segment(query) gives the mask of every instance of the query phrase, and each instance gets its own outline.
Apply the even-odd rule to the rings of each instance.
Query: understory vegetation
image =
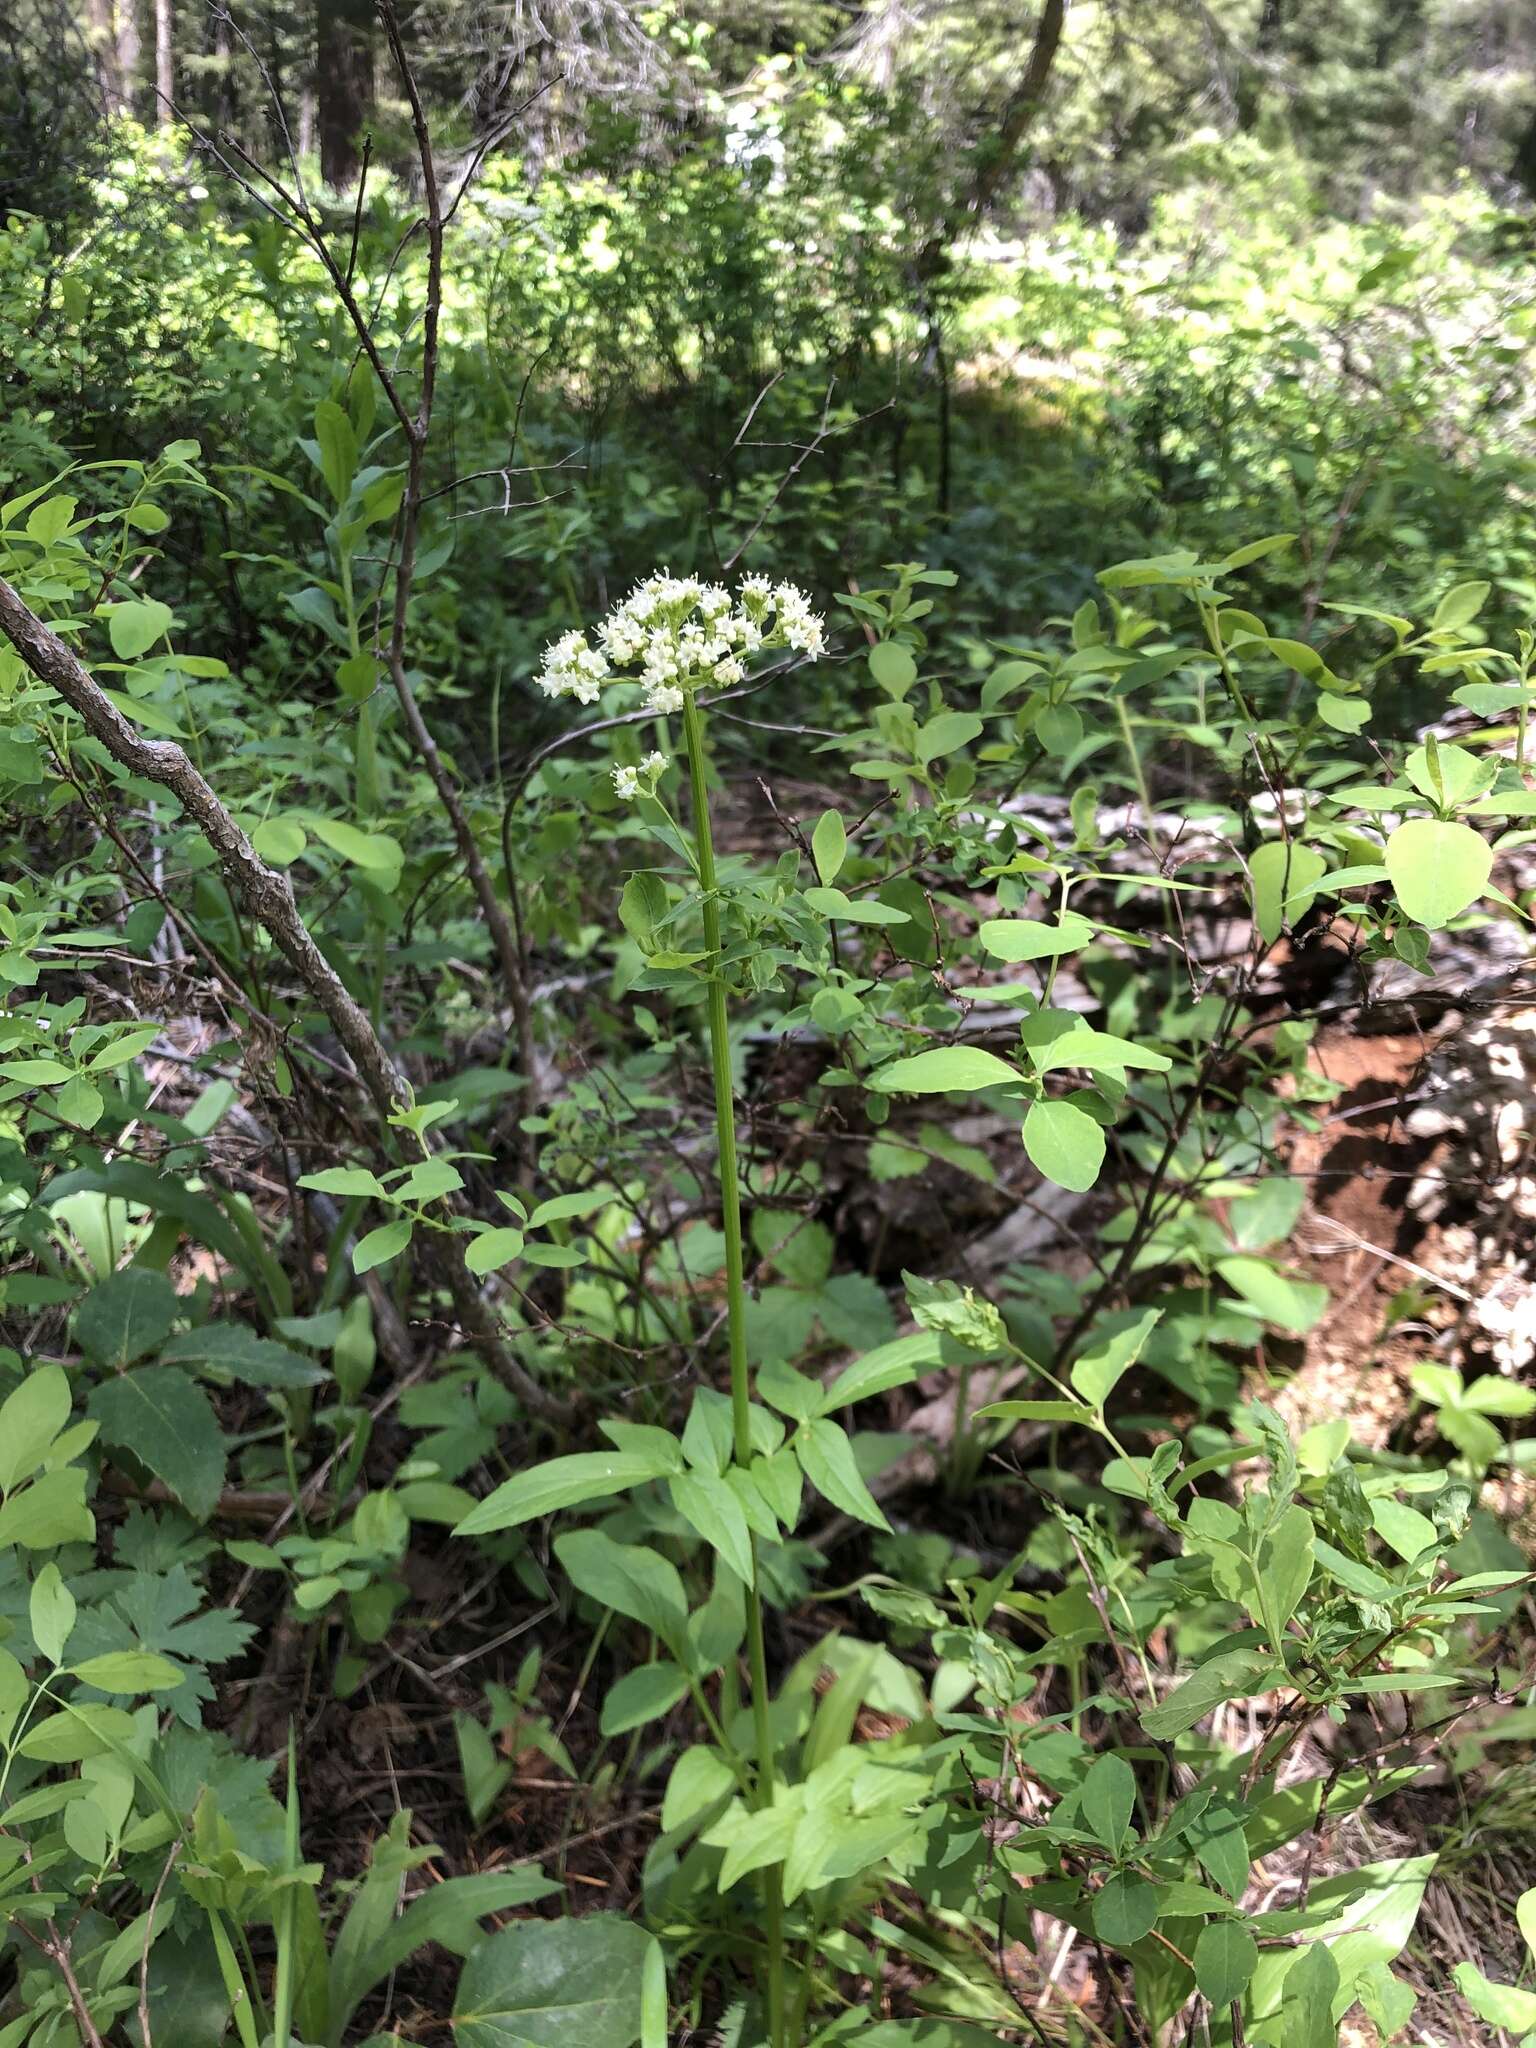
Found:
[[[1536,975],[1536,759],[1535,40],[1515,9],[1279,4],[639,11],[594,4],[499,24],[447,7],[155,13],[152,76],[131,14],[25,0],[6,21],[0,211],[0,2048],[670,2048],[1329,2048],[1536,2042]]]

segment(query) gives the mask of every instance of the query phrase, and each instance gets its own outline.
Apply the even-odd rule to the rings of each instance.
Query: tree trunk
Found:
[[[154,0],[155,36],[156,126],[163,129],[171,127],[173,119],[173,104],[175,96],[175,77],[172,0]]]
[[[359,166],[359,138],[374,105],[373,12],[368,0],[319,0],[316,85],[321,171],[326,183],[340,191],[355,182]]]
[[[136,0],[115,0],[115,40],[120,112],[133,112],[136,89],[140,83],[141,63],[141,41],[138,22]]]
[[[88,0],[87,11],[88,35],[104,104],[109,114],[120,111],[123,89],[112,0]]]
[[[1516,146],[1511,165],[1511,175],[1529,197],[1536,197],[1536,110],[1533,111],[1524,124]]]

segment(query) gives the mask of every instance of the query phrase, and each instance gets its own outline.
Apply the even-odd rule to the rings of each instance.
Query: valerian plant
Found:
[[[1444,1560],[1465,1534],[1472,1495],[1442,1471],[1404,1477],[1351,1459],[1347,1424],[1311,1430],[1297,1448],[1269,1409],[1239,1409],[1239,1428],[1131,1452],[1106,1410],[1124,1376],[1141,1366],[1222,1407],[1220,1349],[1315,1322],[1326,1295],[1274,1255],[1296,1218],[1300,1187],[1277,1168],[1282,1085],[1296,1115],[1319,1093],[1304,1022],[1255,1041],[1252,994],[1268,954],[1320,899],[1347,899],[1363,957],[1423,966],[1426,935],[1464,913],[1488,887],[1495,853],[1465,816],[1522,813],[1523,782],[1465,749],[1426,738],[1385,792],[1350,783],[1328,748],[1369,714],[1367,695],[1230,603],[1224,587],[1264,549],[1205,566],[1178,556],[1107,573],[1106,586],[1188,593],[1203,625],[1204,648],[1162,647],[1158,624],[1115,607],[1115,636],[1084,606],[1069,656],[1012,654],[983,686],[981,713],[908,705],[923,655],[919,567],[853,606],[876,635],[869,669],[885,695],[859,767],[901,799],[885,862],[923,844],[995,886],[1006,915],[981,922],[980,951],[1038,976],[1005,992],[1024,1014],[1006,1051],[963,1040],[888,1057],[907,1030],[948,1037],[984,986],[951,991],[946,974],[879,981],[836,940],[839,925],[897,946],[912,916],[833,811],[769,881],[718,868],[710,829],[706,691],[737,686],[760,651],[820,648],[820,626],[782,585],[730,593],[676,577],[645,583],[595,636],[570,633],[547,653],[544,688],[587,704],[638,680],[646,716],[683,715],[691,832],[666,807],[664,749],[616,765],[612,779],[674,857],[626,883],[621,918],[645,965],[630,985],[704,1008],[715,1096],[731,1398],[701,1387],[682,1433],[605,1418],[611,1450],[564,1457],[509,1479],[459,1526],[477,1536],[623,1497],[553,1546],[578,1594],[639,1628],[650,1649],[607,1693],[603,1732],[629,1733],[691,1699],[708,1736],[673,1765],[647,1897],[733,1949],[762,1980],[760,2039],[798,2042],[845,1970],[876,1976],[900,1885],[1010,1941],[1045,1911],[1127,1961],[1136,1985],[1120,2038],[1151,2042],[1196,1997],[1213,2041],[1332,2041],[1339,2015],[1358,2001],[1388,2030],[1401,2025],[1412,1996],[1391,1974],[1429,1871],[1422,1859],[1333,1873],[1284,1912],[1243,1910],[1252,1860],[1411,1778],[1435,1729],[1304,1781],[1287,1764],[1310,1721],[1381,1694],[1449,1694],[1447,1723],[1490,1689],[1468,1630],[1520,1573],[1459,1573]],[[770,1352],[750,1370],[730,1025],[732,995],[793,989],[785,1016],[847,1041],[853,1060],[824,1087],[867,1077],[872,1120],[900,1095],[983,1093],[1019,1114],[1024,1150],[1045,1179],[1073,1194],[1093,1189],[1111,1158],[1138,1169],[1100,1280],[1044,1289],[1050,1312],[908,1279],[917,1333],[880,1345],[825,1382]],[[939,1365],[957,1371],[954,1469],[964,1485],[1021,1425],[1054,1446],[1045,1477],[1068,1583],[1046,1599],[1014,1590],[1026,1551],[984,1583],[960,1576],[923,1595],[872,1574],[864,1597],[889,1622],[931,1632],[936,1676],[925,1686],[882,1648],[833,1638],[809,1652],[770,1696],[762,1619],[792,1564],[808,1486],[842,1515],[890,1533],[838,1413]],[[1151,942],[1107,920],[1100,903],[1148,888],[1168,906],[1166,960],[1191,967],[1177,893],[1211,889],[1159,854],[1145,761],[1150,733],[1187,727],[1234,772],[1233,822],[1254,935],[1225,988],[1095,978],[1106,953]],[[1074,794],[1066,844],[978,794],[973,763],[937,765],[985,734],[993,759],[1072,762],[1114,746],[1140,804],[1151,869]],[[1104,1445],[1099,1505],[1075,1511],[1054,1448],[1072,1430]],[[1244,1755],[1194,1731],[1236,1701],[1257,1702],[1258,1743]],[[969,2015],[1005,2024],[1017,2015],[975,1954],[961,1973]],[[1318,689],[1317,709],[1298,724],[1263,715],[1270,679],[1301,675]],[[1026,1704],[1040,1668],[1074,1672],[1073,1705],[1033,1719]],[[1163,1529],[1174,1555],[1150,1566],[1126,1539],[1118,1501]],[[1149,1644],[1171,1627],[1192,1668],[1163,1698]],[[1094,1025],[1057,994],[1070,961],[1119,1028]],[[1443,667],[1466,622],[1443,612],[1416,647]],[[966,1388],[985,1370],[1023,1389],[971,1411]],[[1115,1685],[1084,1691],[1089,1652],[1112,1659]],[[895,1734],[856,1736],[868,1708],[899,1717]],[[1268,1473],[1230,1498],[1225,1475],[1257,1460]],[[1167,682],[1185,672],[1194,701],[1169,713]],[[1121,1306],[1130,1279],[1154,1285],[1151,1305]],[[1216,840],[1195,863],[1205,875],[1232,858]],[[850,2012],[813,2038],[841,2040],[864,2016]]]

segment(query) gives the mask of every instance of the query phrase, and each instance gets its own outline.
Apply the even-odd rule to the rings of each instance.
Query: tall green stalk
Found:
[[[735,1462],[745,1471],[752,1455],[750,1415],[751,1379],[746,1346],[744,1261],[727,1004],[722,961],[717,879],[709,811],[703,721],[690,689],[685,698],[684,715],[705,948],[710,957],[707,1005],[708,1034],[714,1089],[727,1287],[727,1316]],[[756,1803],[760,1808],[772,1802],[774,1783],[774,1748],[771,1730],[762,1597],[758,1581],[758,1542],[752,1537],[753,1582],[747,1589],[748,1645],[752,1709],[757,1757]],[[777,1865],[765,1872],[769,2034],[771,2048],[786,2048],[782,1874]]]

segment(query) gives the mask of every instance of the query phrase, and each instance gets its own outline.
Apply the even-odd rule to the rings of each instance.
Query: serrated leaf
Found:
[[[183,1372],[173,1366],[143,1366],[103,1382],[91,1393],[87,1411],[99,1422],[103,1443],[127,1450],[154,1475],[163,1480],[195,1517],[205,1519],[217,1502],[224,1480],[225,1448],[216,1418],[205,1393]]]
[[[130,1364],[158,1347],[171,1330],[180,1306],[176,1291],[165,1274],[144,1266],[131,1266],[101,1282],[84,1298],[76,1314],[76,1333],[82,1347],[98,1364],[120,1368]]]

